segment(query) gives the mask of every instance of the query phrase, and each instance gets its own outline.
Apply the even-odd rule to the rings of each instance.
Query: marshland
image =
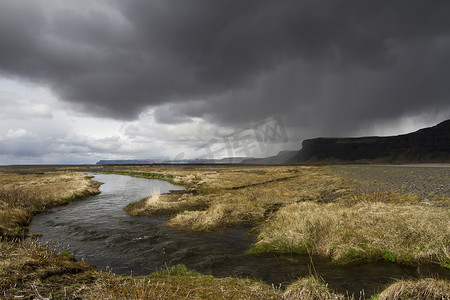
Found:
[[[114,166],[2,167],[0,171],[0,221],[1,239],[0,288],[2,297],[47,297],[71,299],[115,299],[176,298],[199,299],[366,299],[448,299],[450,292],[450,168],[360,165],[315,167],[309,166],[155,165],[151,166]],[[108,232],[104,235],[109,248],[84,249],[83,244],[71,246],[72,240],[64,224],[68,211],[102,203],[109,209],[106,213],[113,222],[133,223],[138,235],[108,225]],[[354,278],[339,278],[344,282],[372,276],[383,278],[377,286],[357,292],[354,288],[345,291],[345,284],[338,285],[329,274],[350,274],[352,269]],[[129,262],[131,256],[113,256],[108,249],[130,252],[138,259],[141,252],[132,252],[137,246],[152,249],[142,252],[149,262],[146,272]],[[148,237],[147,244],[131,244],[124,250],[119,239],[110,239],[114,234],[139,238]],[[62,230],[52,238],[51,228],[43,230],[40,222],[61,226]],[[116,193],[113,188],[121,191],[120,202],[107,202],[103,196]],[[108,175],[123,178],[140,177],[138,181],[116,181],[108,186]],[[94,223],[81,239],[93,238],[99,231]],[[90,251],[114,259],[90,260]],[[263,276],[269,267],[272,273],[284,274],[284,280],[273,279],[275,275]],[[173,185],[159,189],[149,183],[157,181]],[[174,257],[171,253],[190,252],[196,255]],[[198,263],[213,252],[217,255],[203,264]],[[95,180],[105,178],[103,187]],[[297,272],[291,271],[306,267],[307,271]],[[98,228],[102,221],[97,215]],[[133,187],[140,192],[133,194]]]

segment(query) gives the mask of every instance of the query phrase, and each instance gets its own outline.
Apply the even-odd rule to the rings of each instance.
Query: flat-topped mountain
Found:
[[[438,163],[450,163],[450,120],[447,120],[437,125],[432,127],[421,129],[412,133],[394,136],[382,137],[336,138],[317,138],[304,140],[302,144],[302,148],[288,163],[298,164],[347,163]]]
[[[244,160],[248,158],[244,157],[226,157],[219,159],[183,159],[179,160],[161,159],[142,159],[138,160],[134,159],[114,160],[101,160],[96,163],[96,165],[141,165],[164,164],[239,164]]]

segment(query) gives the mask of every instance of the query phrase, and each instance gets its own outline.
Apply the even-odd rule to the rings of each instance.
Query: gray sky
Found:
[[[346,136],[399,134],[434,125],[450,117],[450,1],[358,1],[336,0],[311,1],[165,0],[0,0],[0,164],[25,163],[94,163],[100,159],[141,158],[195,158],[205,154],[205,144],[214,142],[215,156],[267,156],[284,149],[298,150],[303,139],[318,136]],[[273,120],[280,120],[286,134],[282,139],[257,140],[255,125],[270,128]],[[233,143],[224,153],[219,151],[231,139]]]

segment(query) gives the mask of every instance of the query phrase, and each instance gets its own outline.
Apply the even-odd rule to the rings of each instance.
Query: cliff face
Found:
[[[303,141],[301,150],[288,162],[293,163],[332,163],[355,162],[396,163],[411,163],[450,162],[450,119],[432,127],[422,129],[412,133],[402,135],[385,137],[338,138],[320,138],[310,139]]]

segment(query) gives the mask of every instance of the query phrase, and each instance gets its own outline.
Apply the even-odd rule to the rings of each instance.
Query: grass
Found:
[[[171,174],[175,174],[171,181],[187,187],[186,191],[176,193],[159,195],[158,201],[149,201],[145,199],[129,204],[125,209],[130,215],[143,215],[148,216],[168,213],[171,217],[166,225],[179,229],[187,230],[210,231],[218,230],[246,223],[254,223],[264,221],[269,214],[275,213],[275,208],[300,201],[310,200],[315,201],[331,201],[346,192],[342,181],[329,175],[327,170],[313,167],[265,167],[263,173],[260,167],[205,167],[184,172],[180,170],[175,171],[171,170]]]
[[[0,265],[0,291],[2,296],[9,297],[17,296],[30,297],[36,296],[36,288],[41,296],[48,297],[51,295],[55,298],[64,298],[64,287],[72,285],[75,282],[86,284],[92,283],[95,280],[97,269],[83,262],[78,262],[63,252],[57,252],[57,245],[42,244],[36,241],[28,241],[18,240],[16,241],[0,241],[1,258]]]
[[[173,191],[173,192],[166,194],[155,193],[148,197],[142,199],[136,202],[132,202],[123,208],[129,215],[136,216],[168,215],[174,215],[181,212],[202,210],[207,208],[208,202],[204,197],[198,197],[187,195],[182,191]]]
[[[283,299],[294,299],[317,300],[335,300],[354,299],[354,296],[346,296],[342,294],[337,294],[329,290],[327,284],[320,278],[316,276],[312,276],[305,277],[298,280],[289,285],[283,294]]]
[[[288,205],[280,209],[276,215],[261,225],[257,243],[250,251],[254,253],[263,252],[292,252],[330,257],[333,261],[340,264],[380,260],[385,260],[405,264],[413,264],[425,262],[443,263],[450,259],[450,223],[448,211],[440,208],[411,205],[395,205],[378,202],[363,202],[350,207],[335,203],[321,204],[309,202]]]
[[[249,253],[272,252],[291,252],[329,257],[335,262],[341,264],[382,260],[403,264],[416,264],[426,262],[438,263],[446,267],[450,259],[450,208],[441,202],[448,198],[446,193],[437,195],[439,205],[433,205],[427,201],[422,203],[421,195],[437,194],[433,191],[423,192],[405,191],[403,181],[400,188],[395,189],[382,181],[385,175],[390,180],[395,176],[401,175],[401,168],[393,168],[394,176],[381,168],[362,166],[364,172],[376,172],[376,181],[362,180],[360,175],[354,181],[336,171],[337,167],[202,167],[186,170],[180,168],[158,169],[159,174],[169,173],[173,176],[171,181],[187,186],[187,191],[160,195],[129,204],[125,209],[131,215],[146,216],[165,214],[170,216],[167,225],[181,230],[213,231],[249,223],[256,224],[257,242]],[[357,167],[342,167],[341,173],[361,169]],[[409,181],[414,174],[408,170]]]
[[[98,187],[100,183],[90,180],[93,177],[82,173],[70,172],[49,172],[47,173],[0,173],[0,236],[7,237],[19,237],[24,235],[33,215],[55,206],[64,204],[90,196],[99,193]]]
[[[92,181],[92,177],[82,173],[70,172],[11,172],[0,172],[0,283],[0,291],[2,296],[25,296],[30,297],[40,295],[52,295],[58,298],[63,298],[64,292],[61,287],[74,281],[83,282],[93,281],[95,268],[83,262],[76,262],[70,253],[57,251],[57,245],[42,244],[36,241],[24,240],[33,215],[46,210],[54,206],[60,205],[99,193],[98,187],[100,183]]]
[[[120,276],[112,274],[103,274],[95,285],[89,287],[83,294],[83,299],[196,299],[280,299],[280,291],[264,283],[248,279],[230,278],[216,278],[210,275],[204,275],[188,269],[183,265],[178,265],[169,269],[156,272],[148,276],[130,277],[132,276]]]
[[[450,282],[445,280],[433,279],[427,278],[429,279],[413,280],[403,280],[395,282],[391,285],[378,296],[377,300],[432,300],[441,299],[443,300],[450,299]]]
[[[99,171],[166,180],[185,186],[187,190],[168,194],[156,194],[129,205],[126,209],[130,214],[140,215],[169,214],[168,225],[179,229],[209,231],[247,223],[258,225],[254,231],[258,240],[251,252],[294,252],[331,257],[336,263],[346,263],[382,260],[398,263],[414,264],[431,261],[445,266],[450,264],[449,211],[447,192],[435,192],[420,189],[421,192],[386,189],[379,183],[374,190],[371,182],[356,183],[326,167],[305,167],[143,166],[90,167],[88,171]],[[81,167],[68,167],[63,170],[31,168],[18,169],[2,168],[0,174],[0,295],[6,298],[22,297],[27,298],[52,297],[58,299],[270,299],[351,299],[351,297],[330,291],[324,281],[314,276],[298,279],[283,290],[254,280],[235,278],[218,278],[196,272],[180,265],[145,276],[124,276],[101,272],[82,261],[78,263],[70,253],[58,250],[57,245],[46,245],[33,240],[23,241],[32,216],[53,206],[59,205],[97,193],[98,183],[93,183],[87,175],[70,171]],[[436,279],[397,281],[372,299],[448,299],[449,280]],[[422,195],[430,198],[423,204]]]

